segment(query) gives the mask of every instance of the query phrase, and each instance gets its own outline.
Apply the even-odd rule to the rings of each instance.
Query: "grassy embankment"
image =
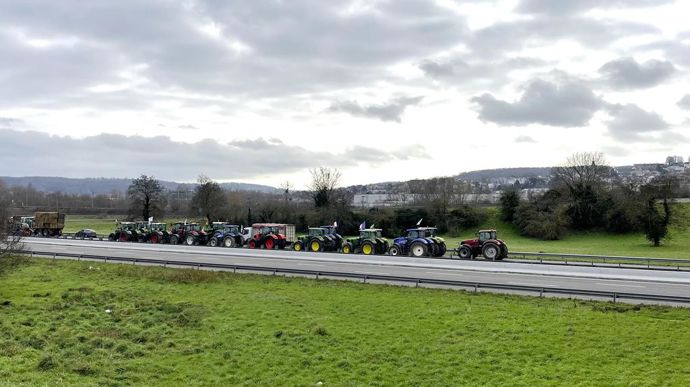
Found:
[[[147,385],[234,385],[242,383],[269,385],[313,385],[321,380],[326,385],[524,385],[547,384],[574,385],[690,385],[690,309],[637,306],[567,300],[533,298],[316,280],[77,262],[33,260],[0,276],[0,384]]]
[[[500,220],[496,208],[487,208],[488,218],[478,229],[493,228],[498,230],[500,238],[506,241],[511,251],[607,255],[672,258],[681,258],[690,259],[690,227],[671,227],[670,238],[664,241],[663,246],[654,248],[641,233],[627,234],[613,234],[601,232],[576,232],[567,234],[561,240],[553,241],[547,241],[521,236],[515,226]],[[70,233],[85,228],[92,228],[100,234],[107,235],[115,229],[115,218],[106,219],[94,217],[72,216],[67,215],[65,232]],[[461,240],[474,237],[475,230],[467,230],[459,235],[445,235],[447,243],[450,248],[456,248]],[[683,204],[678,206],[679,223],[690,225],[690,204]],[[176,220],[165,220],[171,222]]]

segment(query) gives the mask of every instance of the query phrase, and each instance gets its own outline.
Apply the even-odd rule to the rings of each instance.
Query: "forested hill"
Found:
[[[123,178],[119,179],[115,178],[79,178],[47,177],[0,177],[8,186],[25,186],[30,185],[38,191],[47,192],[61,192],[67,194],[109,194],[114,191],[121,192],[125,192],[130,184],[132,180]],[[220,183],[225,189],[245,191],[276,192],[276,188],[264,185],[241,183],[230,182],[226,183]],[[161,183],[166,189],[175,190],[181,185],[193,188],[194,184],[180,183],[169,181],[161,181]]]
[[[466,172],[460,174],[455,177],[460,180],[477,181],[481,181],[489,179],[515,178],[544,177],[548,177],[551,172],[551,167],[522,167],[520,168],[513,168],[491,169]]]

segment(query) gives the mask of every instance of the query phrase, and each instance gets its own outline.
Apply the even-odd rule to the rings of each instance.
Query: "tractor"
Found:
[[[389,244],[387,239],[382,237],[382,229],[361,229],[360,232],[359,237],[347,239],[343,244],[341,249],[342,253],[348,254],[353,253],[360,253],[365,255],[380,254],[385,254],[388,252]]]
[[[109,235],[108,239],[111,241],[127,242],[134,241],[138,241],[139,236],[139,232],[137,228],[137,224],[133,222],[120,222],[117,227],[115,231]]]
[[[298,251],[308,250],[313,252],[330,251],[337,251],[343,246],[343,238],[336,231],[336,226],[330,225],[332,226],[310,227],[307,235],[299,237],[297,241],[293,245],[293,250]]]
[[[186,223],[178,222],[173,224],[171,229],[170,244],[174,244],[183,243],[189,246],[202,244],[206,244],[208,241],[208,233],[202,229],[202,227],[197,223]]]
[[[227,247],[242,247],[244,242],[239,226],[221,222],[213,222],[212,227],[211,236],[209,240],[208,245],[212,247],[220,246]]]
[[[294,225],[270,223],[265,223],[263,224],[253,224],[251,228],[252,237],[247,242],[247,246],[251,249],[263,248],[270,249],[284,249],[289,242],[287,235],[292,231],[293,236],[294,234]]]
[[[152,243],[152,244],[169,243],[171,234],[167,230],[167,225],[164,223],[149,223],[147,228],[147,232],[143,236],[143,242]]]
[[[393,240],[393,244],[388,251],[391,256],[406,255],[411,255],[415,257],[423,257],[427,256],[440,257],[444,255],[447,249],[444,239],[436,236],[437,229],[433,227],[419,227],[408,229],[405,236],[398,237]]]
[[[465,259],[473,259],[481,254],[486,260],[501,260],[508,257],[508,249],[506,244],[503,240],[497,239],[497,230],[480,230],[477,234],[478,237],[474,239],[470,239],[461,241],[458,250],[458,257]]]

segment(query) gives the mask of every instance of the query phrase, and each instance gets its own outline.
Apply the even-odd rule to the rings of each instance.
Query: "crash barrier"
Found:
[[[531,293],[542,297],[546,295],[558,295],[581,296],[609,299],[615,302],[624,300],[649,301],[690,304],[690,297],[638,293],[616,292],[580,289],[574,289],[521,285],[502,284],[468,281],[447,280],[430,278],[412,277],[332,271],[327,271],[243,265],[211,263],[188,261],[166,260],[143,258],[115,257],[96,255],[44,252],[30,250],[21,252],[28,255],[56,259],[70,259],[96,261],[156,265],[165,267],[169,266],[202,269],[214,269],[218,270],[269,273],[274,275],[281,274],[288,274],[313,277],[317,279],[321,277],[341,278],[366,281],[382,281],[392,283],[404,283],[418,285],[429,285],[453,287],[472,290],[476,292],[483,290],[516,291]]]

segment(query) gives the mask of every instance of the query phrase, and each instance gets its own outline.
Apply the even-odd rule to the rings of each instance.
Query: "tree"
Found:
[[[513,222],[516,210],[520,204],[520,197],[518,191],[514,189],[509,189],[504,191],[503,191],[500,197],[501,213],[501,217],[503,221],[509,222]]]
[[[211,224],[214,219],[217,219],[219,213],[225,205],[225,197],[223,189],[218,183],[203,175],[198,177],[198,183],[191,201],[191,206],[195,213],[202,215],[206,218],[207,224]]]
[[[655,247],[659,247],[663,239],[667,237],[668,233],[668,227],[672,220],[673,213],[671,204],[675,193],[678,189],[679,183],[677,179],[671,176],[664,176],[654,180],[641,188],[641,192],[646,201],[646,207],[641,219],[644,229],[646,237]]]
[[[569,216],[571,225],[577,229],[586,229],[603,225],[605,221],[606,204],[603,200],[602,193],[605,179],[610,176],[611,168],[607,166],[603,154],[599,152],[584,152],[574,154],[568,158],[564,164],[552,169],[552,181],[556,188],[562,188],[565,192],[568,205],[566,212]]]
[[[163,188],[159,181],[152,176],[141,175],[139,178],[133,180],[128,188],[127,193],[129,204],[129,208],[130,216],[134,217],[141,216],[146,222],[151,216],[162,217],[166,202]]]
[[[331,169],[323,166],[316,169],[311,169],[310,172],[312,180],[308,187],[311,193],[316,208],[330,207],[333,201],[333,193],[339,183],[341,176],[340,172],[336,169]]]
[[[7,262],[3,259],[17,251],[22,249],[21,236],[13,231],[19,226],[10,221],[10,209],[11,203],[10,192],[6,187],[2,181],[0,181],[0,273],[6,267],[6,263],[11,265],[15,262]]]

